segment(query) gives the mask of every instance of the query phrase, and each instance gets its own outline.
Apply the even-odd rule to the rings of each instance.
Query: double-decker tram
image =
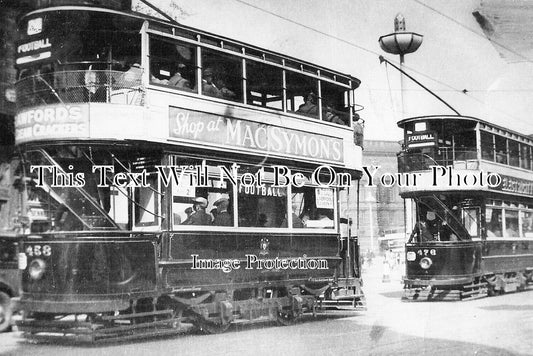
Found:
[[[409,118],[397,123],[404,131],[405,139],[402,152],[398,155],[399,169],[403,179],[402,197],[413,201],[412,218],[414,227],[406,246],[406,274],[404,278],[404,298],[408,300],[455,300],[525,289],[533,275],[533,161],[533,141],[531,137],[473,117],[453,116],[428,116]]]
[[[23,239],[21,308],[25,314],[18,328],[32,335],[68,334],[92,340],[169,333],[191,323],[207,332],[222,332],[232,323],[273,319],[283,324],[293,323],[303,315],[365,309],[359,269],[357,240],[345,211],[354,195],[348,191],[361,178],[361,124],[356,121],[354,94],[360,80],[350,76],[212,34],[130,13],[99,8],[66,6],[38,10],[25,15],[20,26],[25,35],[18,48],[18,109],[15,122],[17,148],[21,152],[20,199],[26,204],[21,214],[37,210],[43,218],[32,220]]]

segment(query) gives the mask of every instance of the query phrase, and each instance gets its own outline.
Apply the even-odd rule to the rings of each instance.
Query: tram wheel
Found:
[[[12,309],[11,300],[8,294],[4,293],[5,292],[0,292],[0,332],[11,331],[11,325]]]
[[[298,320],[298,318],[291,313],[279,312],[277,314],[277,322],[279,325],[286,326],[290,326],[296,324]]]
[[[227,331],[230,326],[230,323],[215,322],[204,320],[206,319],[197,319],[195,323],[195,327],[196,326],[203,332],[207,334],[219,334],[224,332]]]

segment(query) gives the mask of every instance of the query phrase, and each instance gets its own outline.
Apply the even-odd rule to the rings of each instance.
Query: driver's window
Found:
[[[479,217],[479,208],[464,208],[463,211],[463,223],[465,228],[468,232],[472,238],[480,238],[479,229],[479,223],[478,225]]]

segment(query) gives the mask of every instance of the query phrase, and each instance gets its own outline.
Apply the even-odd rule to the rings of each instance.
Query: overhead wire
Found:
[[[294,20],[261,7],[247,2],[243,0],[234,0],[234,1],[245,5],[278,18],[329,38],[331,38],[355,48],[359,49],[367,53],[380,57],[382,54],[337,36],[331,34]],[[488,104],[483,100],[479,99],[473,95],[470,94],[476,90],[459,89],[449,84],[435,78],[407,65],[403,64],[403,68],[422,76],[432,81],[450,89],[455,92],[465,95],[466,97],[479,103],[484,105]],[[412,0],[415,2],[429,9],[438,13],[444,17],[465,28],[486,40],[493,42],[501,46],[501,45],[494,41],[492,41],[485,36],[479,34],[479,33],[454,19],[424,4],[418,0]],[[492,108],[497,111],[515,120],[522,122],[526,122],[524,119],[518,118],[498,108]],[[393,63],[399,64],[399,62],[390,60]]]

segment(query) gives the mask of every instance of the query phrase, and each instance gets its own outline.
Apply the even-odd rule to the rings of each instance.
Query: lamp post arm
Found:
[[[380,63],[381,63],[385,62],[393,67],[413,81],[418,85],[435,97],[441,102],[458,115],[460,116],[461,114],[445,101],[433,92],[411,76],[401,69],[386,59],[382,56],[379,56]]]

